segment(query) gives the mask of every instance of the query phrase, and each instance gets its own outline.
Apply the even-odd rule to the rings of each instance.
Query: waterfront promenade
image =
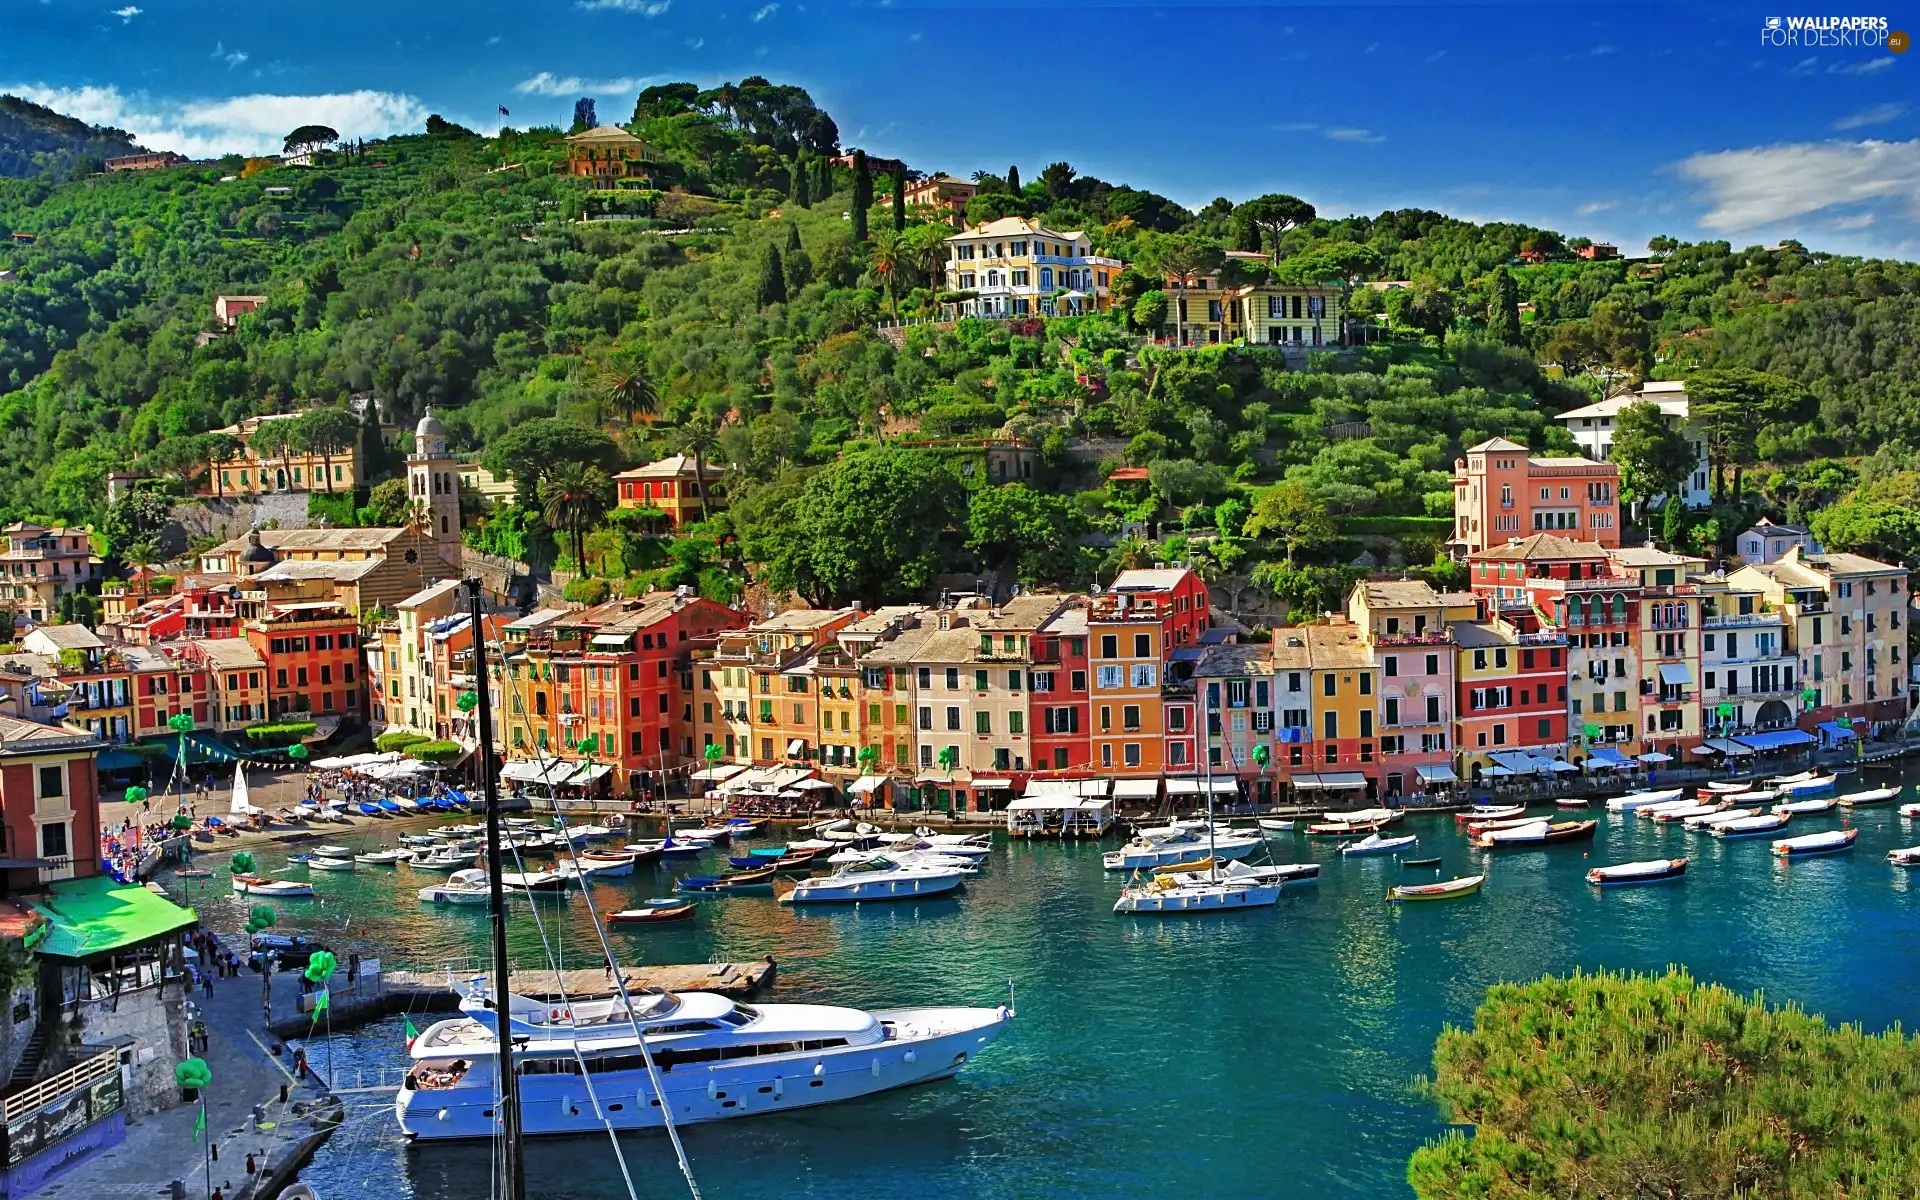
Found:
[[[36,1195],[43,1200],[154,1200],[174,1178],[184,1181],[186,1200],[204,1200],[216,1186],[228,1200],[237,1200],[249,1182],[245,1160],[252,1153],[260,1165],[278,1162],[312,1130],[291,1111],[312,1106],[323,1097],[310,1079],[292,1088],[287,1104],[279,1102],[281,1084],[292,1081],[290,1054],[284,1063],[266,1051],[272,1044],[262,1026],[260,977],[244,970],[238,978],[216,979],[212,997],[201,991],[194,998],[209,1034],[204,1058],[214,1079],[207,1091],[207,1133],[218,1154],[209,1174],[206,1148],[193,1137],[199,1104],[183,1104],[128,1124],[126,1141],[52,1181]],[[255,1105],[261,1105],[268,1129],[255,1129],[250,1119]],[[238,951],[244,939],[229,935],[225,944]]]

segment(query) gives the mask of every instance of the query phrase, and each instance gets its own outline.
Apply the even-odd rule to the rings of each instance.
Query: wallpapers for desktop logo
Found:
[[[1884,16],[1821,16],[1766,17],[1762,25],[1762,45],[1768,47],[1889,49],[1897,53],[1905,50],[1908,43],[1907,34],[1891,28],[1890,19]]]

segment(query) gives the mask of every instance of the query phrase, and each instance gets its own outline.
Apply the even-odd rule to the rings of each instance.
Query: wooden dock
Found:
[[[629,966],[621,968],[621,981],[629,993],[652,989],[712,992],[738,999],[749,997],[771,984],[778,970],[771,957],[757,962]],[[617,994],[616,978],[606,967],[563,970],[557,975],[549,969],[517,969],[510,974],[509,988],[516,994],[542,1001],[558,1000],[562,994],[575,1000],[603,998]],[[382,987],[402,1007],[421,1007],[416,1001],[440,999],[451,1005],[457,994],[447,972],[395,971],[382,974]]]

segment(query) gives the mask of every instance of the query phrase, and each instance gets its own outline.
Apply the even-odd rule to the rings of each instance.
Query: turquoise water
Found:
[[[709,1200],[809,1197],[1112,1197],[1168,1190],[1209,1197],[1405,1197],[1405,1158],[1441,1125],[1410,1088],[1444,1023],[1467,1021],[1489,983],[1584,967],[1656,969],[1680,962],[1700,977],[1875,1028],[1913,1020],[1920,989],[1920,878],[1883,861],[1887,848],[1920,843],[1920,828],[1888,807],[1861,810],[1852,854],[1783,864],[1760,838],[1725,843],[1640,819],[1603,815],[1595,843],[1496,855],[1482,895],[1449,903],[1390,906],[1382,898],[1389,883],[1435,878],[1382,859],[1342,860],[1333,844],[1278,834],[1277,858],[1325,863],[1320,883],[1290,890],[1277,909],[1199,918],[1121,918],[1109,912],[1116,887],[1091,845],[1003,845],[957,900],[794,911],[763,897],[706,901],[694,923],[610,933],[624,961],[680,962],[777,956],[780,981],[768,998],[882,1005],[1002,1002],[1013,979],[1019,1016],[1010,1032],[954,1081],[845,1105],[683,1131],[695,1172]],[[325,903],[280,902],[284,930],[312,931],[390,960],[483,952],[485,923],[480,912],[425,909],[415,898],[419,877],[364,865],[355,876],[322,876]],[[484,1146],[403,1147],[394,1132],[387,1095],[350,1095],[351,1118],[307,1173],[323,1196],[378,1195],[457,1200],[486,1195],[489,1157]],[[596,1200],[625,1194],[605,1137],[532,1143],[530,1194]],[[335,1083],[347,1086],[404,1062],[399,1017],[333,1039]],[[1683,883],[1598,892],[1581,879],[1588,865],[1681,854],[1694,859]],[[665,1139],[656,1133],[622,1139],[642,1196],[686,1196]],[[1488,857],[1467,849],[1450,816],[1408,818],[1421,857],[1443,855],[1442,878],[1475,872]],[[597,953],[584,902],[543,902],[569,964],[587,965]],[[600,907],[668,890],[669,871],[596,887]],[[193,897],[215,928],[238,925],[246,906],[214,890]],[[537,953],[528,903],[515,905],[515,953]],[[1838,826],[1839,816],[1794,821],[1793,834]]]

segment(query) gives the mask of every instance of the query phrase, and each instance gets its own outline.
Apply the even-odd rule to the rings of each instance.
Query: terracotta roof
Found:
[[[367,551],[382,549],[406,533],[407,529],[374,527],[289,530],[255,530],[262,545],[276,551],[358,550]],[[236,554],[245,550],[250,542],[246,535],[216,546],[204,555]]]
[[[1170,591],[1192,573],[1185,567],[1138,569],[1122,571],[1109,586],[1108,591],[1143,592]]]
[[[1589,560],[1603,560],[1607,558],[1607,552],[1594,543],[1574,541],[1549,533],[1537,533],[1513,542],[1489,548],[1469,556],[1472,561]]]
[[[1372,667],[1372,653],[1364,639],[1360,627],[1346,623],[1305,627],[1311,663],[1315,669],[1354,669]]]
[[[1072,597],[1062,594],[1034,594],[1014,597],[987,615],[971,622],[980,631],[1033,632],[1042,628],[1050,618],[1070,601]]]
[[[896,637],[877,646],[863,657],[862,661],[869,665],[902,665],[912,662],[927,642],[937,630],[929,625],[919,625],[904,630]]]
[[[795,608],[790,609],[752,624],[749,629],[753,632],[815,632],[854,611],[848,608],[824,610]]]
[[[629,142],[644,145],[644,141],[624,128],[611,124],[602,125],[567,136],[562,140],[572,143],[595,141]]]
[[[280,562],[254,576],[255,581],[287,581],[321,579],[339,582],[354,582],[386,566],[388,561],[383,558],[345,561],[312,561],[296,560]]]
[[[613,477],[617,480],[661,479],[673,479],[696,476],[696,459],[691,455],[674,455],[655,462],[621,472]],[[712,479],[713,475],[709,470],[707,478]]]
[[[69,750],[79,752],[97,751],[106,747],[104,742],[88,733],[71,728],[43,724],[0,714],[0,756],[24,756]]]
[[[1512,452],[1527,453],[1528,447],[1502,437],[1496,437],[1467,448],[1467,453],[1491,452]]]
[[[23,639],[23,643],[39,640],[57,649],[91,650],[105,648],[105,642],[83,625],[73,624],[42,625],[33,630]]]
[[[197,639],[192,642],[204,654],[210,666],[220,669],[239,669],[264,667],[265,663],[250,641],[244,638],[222,638],[218,639]]]
[[[1427,583],[1419,580],[1375,581],[1370,580],[1360,583],[1369,606],[1379,608],[1439,607],[1443,602],[1440,595]]]

